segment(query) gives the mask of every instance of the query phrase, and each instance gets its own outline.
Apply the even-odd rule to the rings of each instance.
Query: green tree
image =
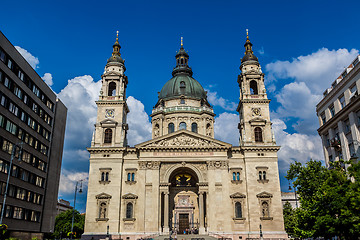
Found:
[[[342,239],[357,239],[360,235],[360,212],[359,205],[360,201],[359,174],[360,165],[353,160],[347,172],[343,167],[345,163],[342,161],[336,162],[331,165],[331,169],[322,166],[321,162],[311,160],[304,165],[298,162],[291,165],[286,178],[292,180],[297,189],[301,206],[296,212],[296,221],[294,229],[295,235],[302,237],[322,237],[329,239],[334,236],[338,236]]]
[[[73,231],[75,234],[76,232],[76,238],[80,238],[81,235],[84,231],[85,215],[81,215],[77,210],[75,210],[70,209],[72,210],[68,210],[65,212],[61,213],[56,217],[55,224],[54,234],[56,238],[60,238],[61,234],[63,238],[67,237],[68,233],[72,232],[71,231],[72,216],[74,210],[74,222]]]
[[[294,210],[289,202],[286,202],[283,207],[283,212],[285,229],[288,235],[292,236],[290,237],[295,237],[297,236],[295,231],[296,227],[296,222],[297,222],[295,210]]]

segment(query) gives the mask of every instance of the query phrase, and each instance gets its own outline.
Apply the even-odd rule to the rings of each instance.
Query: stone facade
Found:
[[[326,89],[323,95],[323,99],[316,105],[316,110],[320,125],[318,132],[322,139],[323,150],[325,158],[326,166],[330,168],[330,162],[338,161],[342,159],[346,161],[352,158],[360,158],[360,152],[359,144],[360,140],[360,134],[359,130],[360,126],[360,98],[357,90],[360,89],[360,55],[358,55],[337,79],[332,84],[331,88]]]
[[[159,99],[152,112],[152,139],[132,147],[126,146],[126,116],[128,112],[125,92],[127,79],[124,74],[125,66],[116,50],[116,41],[113,54],[118,54],[117,61],[109,60],[102,78],[103,86],[98,103],[98,115],[91,147],[87,149],[90,153],[89,185],[88,190],[84,239],[104,238],[108,229],[112,239],[137,239],[141,237],[152,237],[160,235],[168,235],[171,230],[180,234],[189,229],[204,235],[242,239],[259,237],[260,224],[266,239],[287,239],[284,229],[279,178],[277,153],[279,149],[272,134],[269,112],[269,101],[266,96],[263,74],[258,61],[251,58],[243,60],[240,68],[242,72],[238,79],[241,91],[239,107],[240,118],[239,129],[241,134],[239,147],[214,139],[214,112],[206,98],[206,93],[198,82],[192,78],[192,71],[188,64],[188,55],[184,50],[182,45],[176,57],[177,65],[174,69],[173,76],[160,92]],[[253,53],[248,39],[245,46],[251,55]],[[109,84],[115,85],[114,95],[108,91]]]

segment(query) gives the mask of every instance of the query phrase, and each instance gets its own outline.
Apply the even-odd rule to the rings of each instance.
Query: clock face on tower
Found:
[[[116,110],[112,109],[106,109],[105,112],[105,117],[108,118],[114,118],[114,111]]]
[[[254,115],[258,116],[262,115],[261,114],[260,108],[253,108],[252,110]]]

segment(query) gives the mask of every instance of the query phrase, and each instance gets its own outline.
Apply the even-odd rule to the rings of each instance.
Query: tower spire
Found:
[[[189,56],[187,52],[185,50],[183,46],[183,37],[181,37],[181,46],[175,57],[176,59],[176,66],[173,70],[172,75],[174,76],[181,73],[190,75],[191,77],[192,75],[192,71],[190,67],[188,65]]]
[[[124,60],[121,57],[120,51],[121,47],[119,43],[119,37],[118,39],[119,31],[116,31],[116,40],[113,46],[113,50],[112,55],[108,60],[108,64],[110,62],[116,62],[124,64]]]
[[[246,29],[246,41],[244,45],[245,49],[245,55],[242,59],[241,61],[242,63],[246,61],[251,60],[258,61],[257,57],[253,54],[252,45],[253,45],[250,40],[249,37],[248,29]]]

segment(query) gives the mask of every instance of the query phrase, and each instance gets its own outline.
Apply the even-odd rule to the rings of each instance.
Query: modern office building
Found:
[[[52,232],[56,214],[56,208],[62,157],[67,110],[63,103],[58,99],[56,95],[34,70],[4,35],[0,31],[0,203],[2,208],[8,174],[10,174],[6,201],[3,214],[3,223],[7,224],[11,235],[23,239],[28,239],[34,236],[42,237],[42,233]],[[10,164],[13,157],[11,170]]]
[[[215,139],[214,134],[215,114],[207,99],[207,94],[199,82],[193,78],[193,72],[189,65],[189,55],[185,50],[182,43],[175,57],[176,65],[172,72],[172,78],[166,82],[158,95],[158,99],[152,111],[152,139],[129,148],[127,144],[127,115],[129,111],[126,100],[126,92],[128,81],[125,65],[120,53],[120,45],[117,38],[113,48],[112,56],[108,59],[102,78],[102,86],[97,104],[98,110],[94,133],[90,149],[90,163],[85,228],[83,239],[104,239],[108,231],[112,239],[122,239],[133,240],[150,237],[157,239],[168,237],[171,232],[181,234],[192,231],[204,239],[227,238],[238,239],[259,238],[261,225],[264,239],[287,239],[283,220],[277,152],[280,148],[276,143],[272,133],[269,109],[270,101],[267,97],[264,78],[258,59],[253,53],[252,44],[247,36],[245,46],[246,54],[242,57],[240,68],[241,72],[237,79],[240,90],[240,100],[237,110],[239,114],[239,132],[233,132],[240,137],[239,147]]]
[[[322,139],[323,148],[326,164],[329,168],[329,163],[341,159],[348,160],[352,157],[360,157],[359,147],[360,135],[359,131],[360,121],[360,99],[358,95],[358,89],[360,89],[360,54],[351,63],[333,83],[331,87],[325,90],[323,99],[316,105],[316,110],[320,125],[318,132]]]

